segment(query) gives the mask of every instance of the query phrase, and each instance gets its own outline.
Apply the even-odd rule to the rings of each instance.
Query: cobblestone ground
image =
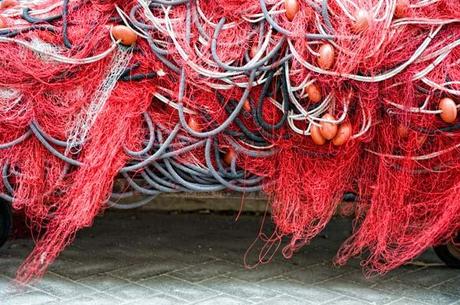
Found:
[[[395,305],[410,304],[460,304],[460,272],[442,266],[431,250],[414,262],[380,278],[365,279],[357,261],[353,261],[345,267],[334,267],[331,261],[341,242],[350,231],[350,220],[335,218],[324,234],[289,260],[285,260],[278,252],[271,263],[249,270],[244,268],[242,258],[248,247],[255,238],[259,228],[261,217],[244,215],[235,222],[235,215],[191,214],[162,214],[149,211],[109,212],[97,219],[95,226],[79,233],[74,244],[65,251],[50,269],[44,279],[20,291],[11,291],[9,284],[16,268],[33,246],[30,240],[14,240],[0,250],[0,305],[59,304],[97,305],[118,304],[164,305],[169,304],[213,304],[226,305],[249,304],[284,304],[288,305],[305,304],[391,304]],[[253,263],[258,252],[254,250],[248,257]]]

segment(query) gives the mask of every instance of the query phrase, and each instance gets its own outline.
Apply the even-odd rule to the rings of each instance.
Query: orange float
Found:
[[[334,47],[330,44],[326,43],[321,46],[318,52],[319,56],[317,60],[319,67],[324,70],[329,70],[334,65],[335,59],[335,52]]]
[[[364,9],[359,9],[355,17],[356,19],[352,27],[354,32],[359,33],[366,31],[369,27],[371,21],[371,17],[368,11]]]
[[[307,91],[308,97],[312,102],[317,103],[321,101],[322,97],[320,88],[315,84],[311,84],[307,87]]]
[[[332,142],[335,146],[340,146],[346,143],[351,138],[352,132],[352,127],[350,123],[344,123],[343,125],[342,123],[338,129],[337,134],[333,139]]]
[[[311,133],[311,137],[314,143],[318,145],[323,145],[326,143],[326,139],[322,136],[320,131],[320,127],[316,126],[317,125],[312,125],[310,132]]]
[[[286,16],[289,21],[293,21],[300,8],[299,9],[299,4],[297,0],[285,0],[285,6]]]
[[[115,25],[117,26],[113,26],[111,31],[113,36],[115,40],[120,41],[123,45],[128,46],[134,45],[137,40],[137,34],[132,30],[128,27],[123,25]]]
[[[443,121],[447,123],[452,123],[456,121],[457,117],[457,106],[455,102],[450,98],[442,98],[439,104],[439,110],[441,110],[441,112],[440,116]]]
[[[338,127],[337,124],[328,122],[321,122],[321,126],[320,131],[322,136],[327,140],[331,140],[336,136],[338,131]],[[326,114],[321,118],[328,120],[335,120],[334,116],[330,114]]]

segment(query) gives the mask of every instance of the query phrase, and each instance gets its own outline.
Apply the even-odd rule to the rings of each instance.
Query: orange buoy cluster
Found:
[[[324,43],[320,48],[318,52],[319,54],[317,61],[320,68],[324,70],[328,70],[331,69],[335,62],[335,51],[333,46],[328,43]],[[370,19],[370,13],[363,9],[362,9],[357,12],[356,21],[353,27],[357,32],[361,32],[365,30],[369,27]],[[299,4],[297,0],[285,0],[285,11],[286,17],[289,21],[293,21],[300,9]],[[253,58],[257,50],[255,43],[251,49],[250,54]]]
[[[328,113],[323,116],[322,119],[329,120],[327,121],[322,121],[319,126],[315,125],[312,126],[310,132],[311,138],[314,143],[318,145],[324,145],[328,141],[332,141],[333,145],[340,146],[346,143],[351,138],[352,132],[352,127],[350,123],[346,122],[339,125],[330,121],[334,121],[335,119],[333,115]]]

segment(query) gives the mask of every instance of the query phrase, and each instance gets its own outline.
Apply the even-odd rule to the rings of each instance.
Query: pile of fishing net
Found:
[[[460,123],[457,118],[460,89],[460,2],[448,0],[66,0],[0,0],[0,135],[1,197],[26,214],[30,228],[37,232],[35,248],[18,271],[17,278],[23,283],[42,275],[80,229],[91,225],[95,217],[107,207],[127,208],[119,201],[134,195],[141,199],[127,207],[142,206],[160,193],[234,191],[244,193],[262,191],[268,195],[276,231],[262,239],[268,245],[278,245],[283,239],[282,252],[287,258],[322,231],[337,209],[354,215],[353,233],[339,251],[336,260],[341,265],[352,257],[361,256],[367,273],[384,273],[410,260],[429,247],[451,240],[460,228]],[[354,190],[359,199],[353,210],[340,204],[343,193]]]

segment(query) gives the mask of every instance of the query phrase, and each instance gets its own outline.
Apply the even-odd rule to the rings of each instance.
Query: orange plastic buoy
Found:
[[[224,161],[227,165],[231,165],[233,160],[236,158],[236,154],[234,150],[230,148],[225,154],[223,159]]]
[[[297,0],[285,0],[285,6],[286,16],[289,21],[293,21],[300,8],[299,9],[299,4]]]
[[[352,128],[351,124],[347,122],[348,123],[341,124],[339,128],[338,127],[337,135],[333,138],[332,143],[336,146],[340,146],[346,143],[351,138],[352,132]]]
[[[366,31],[369,27],[371,21],[371,17],[368,11],[364,9],[359,9],[355,17],[355,22],[354,22],[352,27],[354,32],[359,33]]]
[[[15,0],[4,0],[0,2],[0,9],[5,9],[13,7],[18,5],[18,2]]]
[[[123,45],[130,46],[134,44],[137,40],[137,34],[132,30],[128,27],[123,25],[117,25],[112,27],[112,34],[116,41],[120,40]]]
[[[312,102],[317,103],[321,101],[322,97],[320,88],[315,84],[311,84],[307,87],[307,91],[308,97]]]
[[[326,139],[322,136],[320,131],[320,127],[314,125],[313,124],[310,130],[311,137],[313,142],[318,145],[323,145],[326,143]]]
[[[409,4],[410,6],[409,0],[397,0],[394,15],[396,18],[402,18],[406,16],[407,16],[409,9]]]
[[[200,125],[197,120],[196,120],[192,117],[190,117],[187,123],[189,127],[193,130],[197,132],[201,131],[201,129]]]
[[[320,130],[321,134],[326,140],[330,140],[334,138],[337,134],[338,128],[337,124],[326,122],[321,122],[321,126]],[[326,114],[321,118],[329,120],[335,120],[334,116],[333,116],[330,114]]]
[[[326,43],[321,46],[319,50],[319,56],[317,60],[319,67],[324,70],[328,70],[334,65],[335,59],[335,52],[334,47],[330,44]]]
[[[244,110],[247,112],[251,112],[251,106],[248,100],[246,100],[243,105]]]
[[[403,139],[407,139],[409,134],[409,130],[405,125],[401,124],[399,124],[399,126],[397,128],[397,133],[399,137]]]
[[[443,121],[447,123],[452,123],[456,121],[457,117],[457,106],[455,102],[450,98],[442,98],[439,104],[439,110],[443,111],[441,112],[440,116]]]

